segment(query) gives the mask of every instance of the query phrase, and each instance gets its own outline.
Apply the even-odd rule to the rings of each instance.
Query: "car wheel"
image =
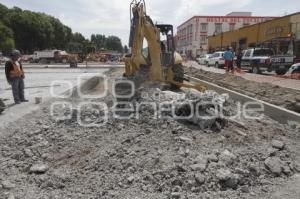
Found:
[[[293,79],[300,80],[300,72],[294,71],[293,71],[291,75],[292,80]]]
[[[217,61],[215,64],[216,69],[217,68],[219,68],[219,63]]]
[[[209,65],[207,61],[205,61],[205,66],[209,67]]]
[[[252,73],[256,74],[260,74],[262,72],[260,71],[258,66],[252,66]]]

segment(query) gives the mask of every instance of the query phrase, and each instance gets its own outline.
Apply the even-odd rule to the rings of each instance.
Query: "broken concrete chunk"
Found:
[[[280,176],[280,175],[282,172],[283,164],[281,160],[279,158],[275,157],[270,157],[266,159],[264,163],[266,167],[270,171],[276,176]]]
[[[282,150],[284,148],[285,144],[282,142],[277,140],[273,140],[272,142],[272,146],[277,149]]]
[[[225,180],[225,181],[222,185],[227,188],[229,188],[236,189],[238,185],[239,181],[239,176],[235,174],[233,175],[232,175],[228,178],[230,179]]]
[[[174,199],[180,199],[181,197],[181,193],[177,192],[172,192],[171,194],[171,198]]]
[[[205,171],[207,165],[205,164],[204,164],[198,163],[200,164],[195,164],[190,166],[190,168],[194,171],[202,171],[200,172]]]
[[[202,174],[196,174],[195,177],[195,181],[200,185],[204,184],[205,182],[205,176]]]
[[[35,164],[37,165],[33,165],[30,169],[31,174],[32,173],[41,174],[46,173],[49,169],[49,167],[47,165],[43,164]]]
[[[192,139],[189,138],[184,136],[180,136],[179,139],[181,141],[189,143],[192,143]]]
[[[236,189],[239,183],[239,175],[235,174],[231,174],[233,173],[228,169],[219,169],[216,174],[217,179],[220,181],[221,186],[225,188],[229,188]]]
[[[267,151],[268,156],[271,156],[269,157],[274,156],[275,156],[278,151],[278,149],[274,148],[268,148]]]
[[[128,183],[133,183],[135,179],[135,177],[133,176],[131,176],[127,178]]]
[[[217,179],[221,181],[224,181],[229,179],[232,174],[230,170],[226,169],[219,169],[216,174]]]
[[[7,190],[12,189],[16,187],[15,184],[14,184],[7,180],[3,180],[5,181],[1,181],[3,182],[1,183],[3,188],[5,189],[9,189]]]
[[[210,162],[218,162],[219,159],[218,158],[215,154],[212,154],[208,156],[209,163]]]
[[[283,168],[283,173],[287,175],[290,175],[291,174],[291,170],[289,166],[283,166],[282,170]]]
[[[235,160],[237,159],[237,156],[230,152],[231,151],[225,150],[220,154],[219,159],[225,163],[226,164],[232,164],[234,161]]]

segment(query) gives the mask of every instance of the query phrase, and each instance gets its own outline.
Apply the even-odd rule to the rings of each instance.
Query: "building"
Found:
[[[243,49],[250,47],[265,47],[274,49],[276,54],[291,54],[295,55],[297,59],[300,59],[300,12],[278,18],[258,24],[252,25],[235,30],[221,33],[208,37],[209,49],[211,51],[219,50],[227,46],[232,46],[235,51],[240,48]]]
[[[269,20],[276,18],[274,17],[266,17],[252,16],[251,12],[232,12],[225,16],[195,16],[185,22],[177,27],[177,51],[188,56],[194,58],[202,54],[206,54],[209,50],[207,37],[210,36],[215,35],[219,33],[237,29],[254,24],[260,23]]]

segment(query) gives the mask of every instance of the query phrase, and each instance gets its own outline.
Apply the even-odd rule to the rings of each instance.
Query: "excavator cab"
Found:
[[[173,26],[171,25],[166,25],[160,24],[162,25],[156,25],[156,27],[160,30],[161,34],[161,41],[160,40],[161,46],[161,62],[162,66],[166,67],[170,65],[173,66],[175,62],[174,57],[175,50],[174,41]],[[164,41],[162,38],[165,37]]]

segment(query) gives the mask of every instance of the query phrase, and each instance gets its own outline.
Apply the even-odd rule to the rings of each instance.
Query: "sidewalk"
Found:
[[[243,72],[241,73],[235,73],[235,75],[243,78],[247,80],[253,81],[261,83],[269,83],[273,85],[279,86],[284,88],[288,88],[298,90],[300,90],[300,82],[299,80],[289,79],[286,78],[273,75],[260,75],[249,73]],[[192,61],[189,61],[183,64],[188,67],[192,67],[206,71],[221,74],[225,74],[225,70],[212,67],[208,67],[206,66],[200,65],[196,62]]]

